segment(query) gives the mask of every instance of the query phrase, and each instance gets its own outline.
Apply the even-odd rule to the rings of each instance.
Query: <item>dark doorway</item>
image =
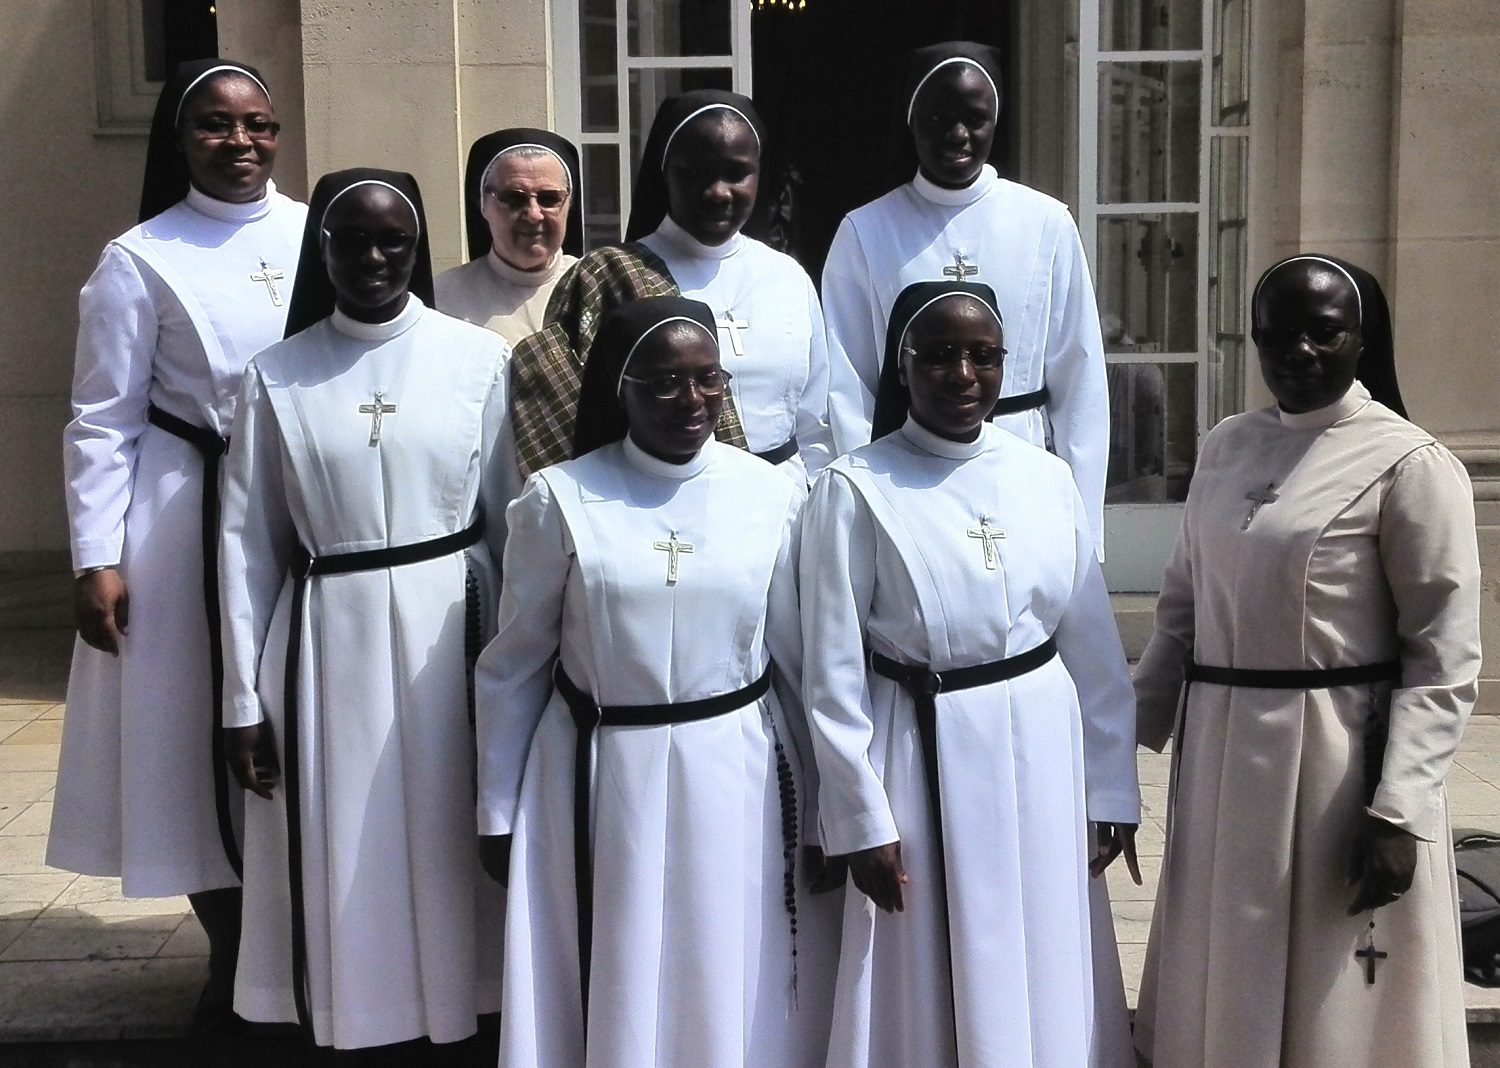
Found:
[[[218,56],[218,48],[215,4],[209,0],[143,0],[141,6],[142,32],[145,54],[147,79],[154,81],[165,81],[180,63],[195,59],[214,58]]]
[[[755,10],[752,21],[754,99],[773,136],[765,163],[781,213],[772,220],[770,241],[797,257],[815,281],[820,278],[823,262],[840,220],[848,211],[885,193],[899,183],[888,174],[889,149],[896,126],[896,100],[906,76],[906,55],[911,49],[947,40],[974,40],[1001,48],[1008,84],[1001,88],[1007,100],[1015,99],[1011,58],[1012,0],[807,0],[804,7],[767,6]],[[1004,107],[990,163],[1006,175],[1011,135]]]

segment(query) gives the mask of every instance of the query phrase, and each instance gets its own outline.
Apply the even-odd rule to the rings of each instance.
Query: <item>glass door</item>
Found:
[[[583,160],[585,243],[589,249],[621,241],[630,208],[630,197],[642,148],[659,103],[668,95],[689,89],[717,87],[750,95],[750,4],[741,0],[553,0],[553,83],[559,132],[579,144]]]
[[[1216,421],[1240,409],[1246,332],[1245,283],[1248,123],[1248,0],[1083,0],[1080,12],[1079,225],[1094,273],[1106,349],[1111,415],[1111,444],[1106,495],[1106,577],[1114,591],[1155,591],[1173,542],[1201,437]]]

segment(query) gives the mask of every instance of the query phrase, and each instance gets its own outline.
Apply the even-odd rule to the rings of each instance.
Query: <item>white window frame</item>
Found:
[[[628,0],[615,0],[617,131],[604,133],[582,132],[581,42],[579,28],[580,0],[553,0],[551,7],[553,90],[557,132],[581,147],[588,145],[614,145],[620,162],[618,194],[622,223],[629,218],[631,201],[630,116],[629,99],[630,71],[640,70],[718,68],[731,69],[733,90],[747,96],[752,95],[751,6],[746,0],[729,0],[731,19],[731,54],[725,55],[665,57],[633,57],[628,54]]]

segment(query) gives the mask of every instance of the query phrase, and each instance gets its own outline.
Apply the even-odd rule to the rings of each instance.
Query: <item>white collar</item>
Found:
[[[992,165],[984,164],[975,179],[967,186],[961,189],[951,189],[937,185],[919,171],[911,183],[916,192],[926,200],[945,206],[965,206],[979,201],[999,183],[999,176]]]
[[[978,456],[989,448],[994,427],[987,422],[981,426],[979,435],[972,442],[957,442],[936,434],[923,427],[909,415],[900,432],[911,444],[924,451],[942,458],[954,460],[967,460]]]
[[[535,289],[556,281],[568,266],[569,262],[560,249],[554,254],[549,263],[539,270],[529,271],[517,268],[505,261],[491,248],[485,259],[491,268],[500,279],[519,288]]]
[[[403,310],[393,318],[381,323],[366,323],[351,318],[336,307],[331,317],[332,326],[341,333],[353,338],[373,341],[388,340],[404,333],[417,323],[424,311],[423,302],[414,294],[409,294]]]
[[[1372,399],[1366,387],[1356,380],[1342,398],[1322,408],[1303,413],[1292,413],[1284,411],[1278,406],[1276,410],[1282,424],[1287,428],[1300,430],[1323,429],[1352,416],[1366,406]]]
[[[744,247],[746,239],[739,231],[721,245],[708,245],[701,242],[687,232],[668,215],[655,232],[655,236],[659,237],[664,243],[685,255],[702,259],[724,259],[736,254]]]
[[[213,198],[191,185],[185,198],[188,207],[201,214],[221,221],[235,223],[247,223],[264,217],[270,212],[276,189],[273,181],[268,181],[264,197],[257,200],[245,203],[231,203]]]
[[[711,438],[693,458],[684,463],[673,463],[651,455],[637,445],[628,434],[623,441],[623,452],[630,464],[644,474],[675,481],[685,481],[703,472],[712,460],[712,452],[715,442]]]

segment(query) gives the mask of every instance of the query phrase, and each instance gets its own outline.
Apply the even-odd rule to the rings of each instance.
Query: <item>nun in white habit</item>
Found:
[[[869,441],[886,323],[899,292],[918,281],[947,278],[982,282],[994,289],[1006,326],[1008,353],[996,423],[1033,444],[1050,446],[1070,467],[1085,505],[1096,553],[1103,553],[1103,501],[1108,453],[1108,398],[1101,329],[1083,247],[1066,205],[1024,185],[1002,179],[987,162],[999,115],[1001,70],[996,49],[959,40],[916,50],[903,99],[914,152],[915,175],[890,193],[849,213],[840,226],[825,262],[822,290],[830,368],[829,407],[836,451],[841,454]]]
[[[757,204],[765,128],[748,97],[718,90],[698,90],[669,97],[660,107],[644,149],[626,235],[660,257],[682,295],[708,304],[714,311],[723,363],[735,378],[731,389],[750,451],[785,468],[794,479],[804,483],[834,457],[827,418],[828,365],[822,308],[811,281],[796,260],[742,233]]]
[[[1082,1066],[1131,1058],[1128,1033],[1095,1029],[1094,952],[1115,953],[1114,944],[1093,939],[1088,884],[1123,850],[1134,874],[1134,830],[1139,818],[1133,695],[1085,510],[1065,463],[984,421],[1000,389],[1005,341],[989,287],[948,281],[913,285],[896,302],[876,419],[877,440],[834,462],[813,488],[804,516],[801,565],[805,697],[819,772],[821,832],[827,854],[847,859],[849,872],[829,1068]]]
[[[126,897],[188,895],[210,939],[210,978],[197,1023],[227,1016],[239,922],[238,791],[229,792],[217,716],[219,648],[214,555],[217,533],[218,466],[233,415],[238,384],[248,359],[282,335],[306,208],[277,193],[271,179],[279,132],[267,91],[253,67],[214,59],[181,65],[161,94],[153,123],[138,225],[109,243],[81,295],[71,421],[64,432],[64,460],[79,630],[71,671],[47,864],[94,876],[119,876]]]
[[[806,865],[797,862],[807,736],[797,697],[801,652],[795,573],[801,488],[757,458],[711,438],[729,382],[719,362],[713,312],[702,303],[672,296],[631,301],[607,313],[583,373],[575,459],[537,472],[511,508],[499,632],[480,660],[477,679],[481,756],[479,813],[487,868],[509,878],[510,895],[500,1053],[503,1068],[815,1068],[823,1062],[832,985],[833,896],[810,899]]]
[[[505,344],[497,335],[430,310],[431,276],[418,188],[408,174],[358,169],[327,175],[315,189],[287,340],[263,351],[245,374],[227,469],[224,500],[223,602],[227,673],[224,713],[236,777],[254,795],[246,800],[245,925],[235,995],[236,1010],[249,1020],[305,1022],[320,1045],[367,1048],[418,1038],[450,1043],[474,1033],[478,1014],[497,1008],[503,901],[474,854],[474,748],[466,667],[492,615],[506,501],[492,454],[505,414]]]

